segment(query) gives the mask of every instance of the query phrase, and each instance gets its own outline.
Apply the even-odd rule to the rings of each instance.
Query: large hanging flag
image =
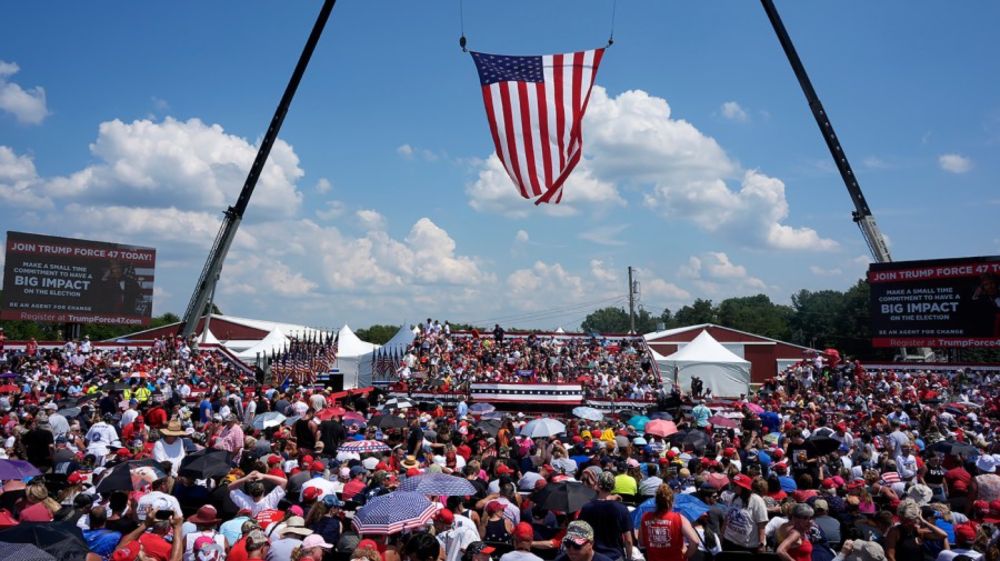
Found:
[[[523,198],[536,199],[535,204],[561,202],[564,182],[582,157],[582,122],[604,48],[580,52],[539,56],[509,56],[472,52],[481,83],[485,107],[497,155]]]

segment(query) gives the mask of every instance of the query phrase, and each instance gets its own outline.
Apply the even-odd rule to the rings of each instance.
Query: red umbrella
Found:
[[[346,412],[344,408],[337,406],[331,407],[320,410],[316,415],[316,418],[323,420],[328,420],[333,418],[337,416],[344,416]]]
[[[19,388],[15,385],[11,384],[6,384],[1,386],[0,387],[0,394],[5,393],[15,393],[19,392]]]
[[[343,415],[343,420],[353,420],[360,423],[365,423],[366,421],[365,417],[361,414],[357,412],[349,411]]]
[[[666,438],[678,432],[678,430],[674,422],[660,419],[655,419],[646,424],[643,430],[645,433]]]
[[[708,419],[708,422],[715,427],[719,428],[723,428],[734,429],[740,426],[739,422],[734,420],[719,416],[713,416]]]

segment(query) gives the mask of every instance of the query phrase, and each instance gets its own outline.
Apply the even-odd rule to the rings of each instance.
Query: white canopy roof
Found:
[[[400,328],[392,338],[381,347],[382,349],[392,351],[398,351],[403,352],[415,338],[415,332],[409,327],[407,322],[403,322]]]
[[[666,357],[653,353],[664,379],[676,381],[684,391],[690,391],[692,377],[697,377],[704,382],[704,388],[711,391],[714,397],[733,397],[748,393],[750,382],[750,362],[738,356],[723,346],[706,331],[702,331],[696,338],[676,352]]]
[[[346,323],[338,333],[338,357],[354,357],[363,355],[371,352],[378,347],[378,345],[362,341],[351,329]]]
[[[237,354],[237,357],[244,361],[256,359],[258,352],[262,355],[269,355],[273,352],[278,352],[285,348],[290,342],[289,338],[284,334],[280,328],[275,328],[266,336],[256,344]]]

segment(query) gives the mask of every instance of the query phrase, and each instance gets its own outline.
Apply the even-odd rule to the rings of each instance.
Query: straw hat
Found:
[[[170,421],[167,427],[159,431],[161,435],[166,436],[183,436],[187,434],[183,428],[180,421],[175,419]]]

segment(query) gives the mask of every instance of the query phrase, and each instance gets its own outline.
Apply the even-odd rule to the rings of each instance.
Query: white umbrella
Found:
[[[252,427],[259,430],[280,426],[286,419],[286,417],[280,413],[276,412],[267,412],[256,416],[252,422]]]
[[[605,415],[599,410],[592,407],[581,406],[573,409],[572,414],[582,419],[594,421],[602,421]]]
[[[521,434],[530,438],[540,437],[545,438],[565,433],[566,429],[565,425],[561,422],[551,418],[544,417],[542,418],[533,420],[526,424],[521,430]]]

